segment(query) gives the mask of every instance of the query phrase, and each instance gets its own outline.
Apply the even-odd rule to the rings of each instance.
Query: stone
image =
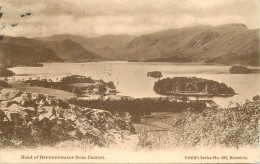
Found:
[[[7,108],[13,104],[17,103],[18,102],[11,100],[7,100],[9,101],[2,101],[0,104],[1,108]]]
[[[19,104],[21,104],[24,100],[25,99],[21,96],[22,97],[16,97],[12,99],[12,101],[17,102]]]
[[[0,115],[1,126],[5,129],[3,132],[1,127],[0,132],[3,139],[9,141],[7,146],[13,146],[19,143],[18,145],[50,145],[57,144],[62,141],[77,140],[85,139],[90,140],[94,145],[105,146],[110,144],[114,144],[114,138],[113,134],[121,134],[120,131],[125,130],[132,134],[134,131],[132,124],[128,122],[115,118],[110,112],[98,109],[82,108],[68,103],[62,100],[50,97],[46,95],[14,91],[10,89],[8,92],[2,90],[0,96],[9,99],[1,102]],[[111,136],[110,131],[115,131]]]
[[[17,112],[21,111],[19,106],[17,104],[13,104],[7,108],[8,111],[13,112]]]
[[[2,91],[0,97],[1,100],[10,100],[21,95],[22,95],[23,92],[18,90],[10,89],[2,89]]]

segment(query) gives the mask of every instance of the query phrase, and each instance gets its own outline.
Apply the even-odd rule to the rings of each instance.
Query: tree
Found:
[[[136,123],[140,123],[141,121],[140,113],[135,111],[131,111],[133,112],[129,112],[129,113],[131,117],[130,116],[131,122]]]
[[[81,95],[81,91],[78,87],[74,87],[72,91],[72,93],[76,94],[77,96]]]
[[[16,75],[15,74],[15,73],[3,67],[0,67],[0,77],[8,77]]]
[[[116,89],[116,88],[115,84],[111,81],[107,83],[107,87],[111,89]]]
[[[106,86],[102,85],[98,85],[95,87],[98,87],[98,94],[104,94],[107,90]]]

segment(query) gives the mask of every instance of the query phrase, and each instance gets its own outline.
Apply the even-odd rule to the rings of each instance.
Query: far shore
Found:
[[[41,66],[37,66],[23,65],[19,65],[10,67],[10,68],[17,67],[42,67],[46,65],[44,64],[77,64],[94,63],[132,63],[153,64],[166,64],[183,65],[201,65],[218,66],[224,66],[231,67],[234,65],[228,65],[217,63],[213,63],[195,62],[167,62],[157,61],[159,62],[151,61],[153,62],[145,61],[136,61],[118,60],[115,61],[111,60],[102,60],[100,61],[82,62],[48,62],[38,63],[36,64],[41,64]],[[249,68],[260,68],[260,64],[259,66],[247,65],[242,65],[240,66],[245,66]],[[254,71],[260,70],[258,69],[254,69]]]

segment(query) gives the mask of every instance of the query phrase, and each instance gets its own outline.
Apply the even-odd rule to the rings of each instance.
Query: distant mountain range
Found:
[[[105,59],[91,51],[87,51],[84,47],[77,43],[69,39],[63,40],[62,42],[46,41],[42,41],[34,39],[22,37],[16,37],[4,36],[0,43],[0,60],[0,65],[10,66],[21,65],[30,65],[34,63],[51,62],[83,62],[96,61],[105,60]]]
[[[187,61],[219,64],[231,65],[235,64],[248,65],[259,65],[259,29],[251,30],[242,24],[225,24],[227,25],[215,26],[198,26],[167,30],[138,37],[127,44],[127,49],[130,56],[134,59],[142,60],[176,62],[180,61],[183,62]]]
[[[11,65],[25,65],[32,62],[83,62],[107,60],[149,61],[154,62],[188,62],[233,65],[260,65],[259,56],[259,29],[248,29],[244,24],[227,24],[218,26],[210,26],[202,25],[161,31],[136,37],[127,35],[109,35],[92,38],[67,34],[38,38],[29,38],[4,36],[0,43],[0,64]]]
[[[44,41],[52,41],[61,42],[65,40],[69,39],[81,45],[86,49],[94,52],[98,54],[104,58],[114,60],[125,60],[126,58],[124,55],[125,47],[127,43],[128,43],[135,38],[134,36],[124,35],[107,35],[94,38],[90,38],[74,35],[66,34],[62,34],[64,35],[56,35],[48,37],[36,38],[36,39]]]

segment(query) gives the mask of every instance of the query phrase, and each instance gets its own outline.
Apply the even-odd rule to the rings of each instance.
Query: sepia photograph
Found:
[[[203,163],[260,163],[260,54],[259,50],[260,0],[0,0],[0,163]]]

